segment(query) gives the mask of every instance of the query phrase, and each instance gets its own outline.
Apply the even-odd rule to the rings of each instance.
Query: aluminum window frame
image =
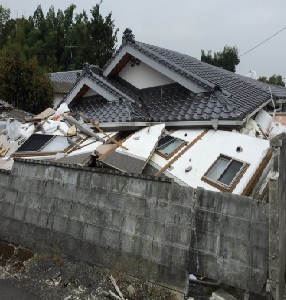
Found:
[[[166,143],[159,146],[157,146],[156,151],[157,154],[162,157],[168,160],[176,153],[181,149],[188,144],[188,142],[183,140],[176,137],[170,136],[172,135],[166,135],[172,138],[173,140],[166,142]],[[164,153],[159,152],[160,149],[165,147],[169,144],[170,144],[175,140],[183,142],[175,149],[167,155],[162,154]]]
[[[220,154],[215,161],[208,169],[202,177],[201,180],[222,191],[227,192],[232,192],[235,188],[243,176],[250,165],[250,164],[246,162],[241,160],[224,154]],[[242,163],[242,165],[240,169],[232,179],[231,183],[228,185],[221,182],[218,180],[227,172],[228,168],[233,161],[236,161]],[[227,164],[217,180],[214,180],[208,177],[208,175],[218,162],[221,158],[224,159],[229,160],[228,164]]]

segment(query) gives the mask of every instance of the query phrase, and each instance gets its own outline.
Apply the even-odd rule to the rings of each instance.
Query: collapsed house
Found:
[[[127,29],[124,33],[121,46],[103,69],[93,65],[85,64],[83,71],[52,73],[51,77],[56,86],[73,86],[57,110],[49,109],[37,116],[26,116],[18,121],[2,123],[2,128],[7,127],[7,134],[1,137],[2,147],[10,149],[1,153],[1,168],[11,168],[13,157],[52,160],[63,163],[114,169],[122,172],[171,177],[178,184],[245,195],[263,195],[263,190],[271,164],[270,138],[286,130],[283,124],[283,114],[278,118],[275,110],[282,110],[286,99],[286,89],[270,85],[220,69],[183,54],[136,41],[131,31]]]

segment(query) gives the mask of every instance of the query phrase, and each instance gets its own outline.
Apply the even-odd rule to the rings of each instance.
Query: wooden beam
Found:
[[[270,160],[272,156],[272,150],[270,149],[258,168],[245,188],[242,194],[244,196],[249,196],[258,180],[261,176],[265,168]]]
[[[176,161],[187,151],[196,143],[210,130],[206,129],[208,130],[205,130],[196,138],[191,142],[179,153],[170,161],[160,170],[155,174],[155,176],[159,176],[164,172]]]
[[[132,58],[133,56],[128,53],[126,53],[120,60],[119,62],[111,72],[110,75],[118,75],[118,74],[126,65]]]

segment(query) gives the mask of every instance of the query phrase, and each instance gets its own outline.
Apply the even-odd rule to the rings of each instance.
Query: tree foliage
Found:
[[[205,62],[212,65],[223,68],[224,69],[229,71],[234,72],[236,71],[236,67],[239,63],[240,61],[238,53],[238,49],[235,47],[231,47],[226,45],[223,50],[222,52],[214,52],[213,55],[211,50],[209,50],[207,54],[202,49],[201,52],[201,61]]]
[[[52,106],[53,102],[53,89],[48,75],[41,72],[35,59],[28,61],[26,59],[19,48],[12,47],[8,47],[0,52],[0,98],[18,108],[36,114],[42,111],[46,108]]]
[[[111,12],[104,18],[100,12],[100,5],[96,4],[90,11],[91,15],[90,19],[85,11],[75,15],[76,6],[72,4],[63,11],[58,9],[57,13],[52,5],[45,16],[40,4],[36,9],[32,16],[25,18],[10,19],[10,10],[0,6],[0,49],[9,46],[16,46],[20,48],[23,55],[28,59],[36,59],[40,67],[47,72],[61,71],[77,69],[81,69],[84,63],[88,62],[92,64],[97,64],[102,67],[111,57],[115,50],[115,45],[117,41],[117,32]]]
[[[258,80],[261,82],[262,82],[266,83],[280,86],[285,87],[285,81],[284,83],[283,79],[281,75],[277,75],[276,74],[272,75],[268,80],[268,78],[264,76],[260,76]]]

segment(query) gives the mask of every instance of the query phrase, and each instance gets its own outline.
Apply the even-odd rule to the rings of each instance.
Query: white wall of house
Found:
[[[85,97],[97,95],[97,94],[93,89],[89,89],[85,95],[83,96]]]
[[[136,87],[140,89],[145,88],[158,86],[167,84],[174,83],[174,81],[150,67],[146,64],[142,62],[139,63],[141,64],[133,66],[132,68],[130,63],[129,63],[123,68],[119,74],[119,76]]]
[[[56,109],[59,104],[63,99],[65,95],[64,94],[56,93],[54,95],[54,109],[55,107]]]

